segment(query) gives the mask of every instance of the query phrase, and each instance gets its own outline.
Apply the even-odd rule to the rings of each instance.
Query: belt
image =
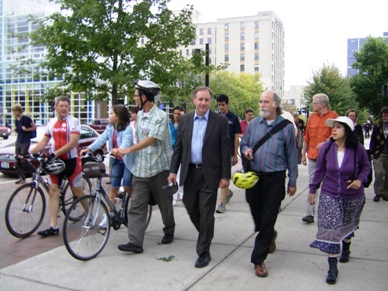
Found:
[[[194,164],[190,163],[189,166],[190,167],[199,169],[202,168],[203,164]]]

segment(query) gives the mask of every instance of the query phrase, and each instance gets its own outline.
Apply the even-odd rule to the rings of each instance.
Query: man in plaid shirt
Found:
[[[155,98],[159,93],[160,87],[152,81],[139,81],[135,86],[135,92],[134,99],[136,103],[142,110],[138,112],[137,117],[136,132],[138,143],[126,149],[119,149],[118,155],[122,156],[131,152],[136,152],[135,162],[132,169],[133,181],[131,199],[131,205],[128,215],[128,232],[129,242],[118,246],[119,250],[127,252],[142,253],[145,231],[148,205],[150,198],[155,200],[161,213],[164,226],[163,230],[164,236],[162,240],[162,244],[167,244],[172,243],[174,237],[175,225],[174,215],[171,196],[163,194],[162,188],[166,183],[169,173],[169,169],[172,153],[171,139],[168,124],[168,117],[166,113],[160,109],[154,104]]]

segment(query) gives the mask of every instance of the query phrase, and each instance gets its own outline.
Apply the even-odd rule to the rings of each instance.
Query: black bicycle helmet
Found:
[[[58,175],[62,174],[65,171],[66,167],[65,163],[61,159],[55,158],[54,159],[44,165],[44,169],[47,174]]]
[[[154,95],[152,96],[154,96],[159,94],[160,88],[157,84],[149,80],[140,80],[135,84],[135,88],[144,92],[148,95]],[[148,96],[147,95],[147,100],[148,98]]]

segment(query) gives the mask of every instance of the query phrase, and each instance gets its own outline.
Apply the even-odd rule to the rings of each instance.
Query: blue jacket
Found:
[[[108,150],[113,150],[113,134],[115,129],[113,124],[109,124],[103,133],[99,137],[99,138],[92,143],[88,148],[92,151],[94,151],[103,146],[106,141],[109,141],[108,146]],[[117,136],[117,141],[119,148],[127,148],[133,145],[133,139],[132,128],[128,125],[124,131],[120,131],[116,132]],[[123,161],[128,170],[131,172],[135,157],[135,152],[130,153],[130,154],[123,156]],[[110,164],[114,163],[114,158],[110,158]]]

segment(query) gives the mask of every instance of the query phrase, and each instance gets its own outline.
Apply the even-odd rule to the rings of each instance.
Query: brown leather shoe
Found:
[[[275,241],[277,237],[277,232],[278,231],[274,230],[274,235],[269,247],[269,253],[273,253],[276,249],[276,245]]]
[[[255,274],[259,277],[266,277],[268,276],[268,272],[264,263],[263,261],[261,264],[257,265],[255,265]]]

